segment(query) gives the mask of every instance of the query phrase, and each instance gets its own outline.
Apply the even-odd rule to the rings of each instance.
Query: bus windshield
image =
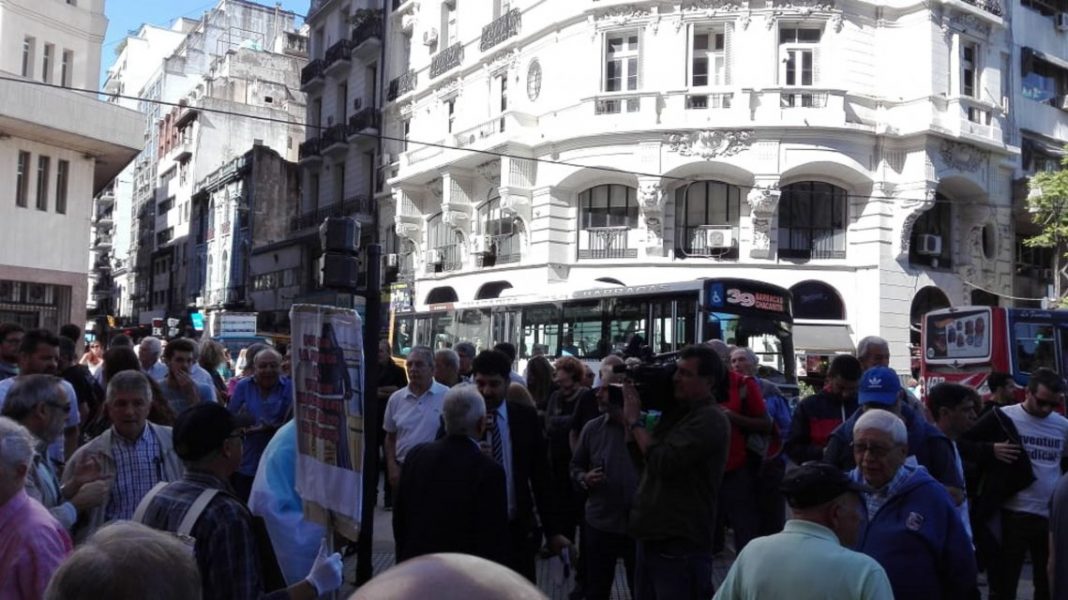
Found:
[[[1015,322],[1012,330],[1014,359],[1018,370],[1022,373],[1029,374],[1040,368],[1047,368],[1057,370],[1056,354],[1055,329],[1053,324],[1048,322]]]
[[[710,339],[719,339],[731,345],[749,347],[757,356],[761,367],[773,370],[779,374],[790,375],[793,371],[793,363],[792,350],[787,350],[793,346],[787,342],[792,335],[787,323],[768,319],[720,312],[710,312],[708,316],[706,341]]]
[[[941,311],[928,314],[925,330],[924,350],[927,361],[934,364],[941,363],[984,362],[990,359],[991,341],[991,313],[989,309],[976,309],[960,311]]]

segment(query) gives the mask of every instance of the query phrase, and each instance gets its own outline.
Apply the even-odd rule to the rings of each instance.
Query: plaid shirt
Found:
[[[151,428],[146,425],[140,437],[135,442],[130,442],[114,431],[112,437],[112,452],[115,463],[115,478],[112,486],[106,511],[107,521],[132,518],[139,501],[161,480],[163,467],[160,444]]]
[[[190,535],[195,538],[194,552],[202,581],[204,600],[250,600],[260,598],[279,600],[289,597],[285,590],[264,594],[258,553],[249,510],[234,495],[228,483],[211,474],[201,471],[187,471],[181,480],[169,484],[155,496],[144,515],[144,524],[161,530],[176,532],[187,511],[202,491],[210,488],[223,490],[212,499],[194,526]]]
[[[906,463],[901,466],[890,481],[881,488],[872,493],[867,493],[863,494],[869,520],[885,505],[887,501],[899,491],[903,484],[907,482],[918,467],[910,465]],[[854,470],[854,479],[863,483],[863,477],[860,473],[859,467]]]

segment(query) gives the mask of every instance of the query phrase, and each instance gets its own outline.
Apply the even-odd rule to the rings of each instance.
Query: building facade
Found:
[[[135,111],[97,100],[101,45],[107,25],[103,0],[76,2],[38,2],[7,0],[0,2],[0,73],[6,79],[0,82],[0,182],[7,190],[1,210],[6,232],[0,243],[0,321],[16,321],[28,327],[56,327],[69,322],[84,324],[85,308],[90,296],[88,269],[94,258],[89,247],[102,251],[111,247],[110,230],[105,228],[106,210],[99,219],[93,212],[93,199],[130,161],[143,146],[139,116]],[[93,232],[92,221],[102,227]]]
[[[438,2],[392,1],[386,21],[386,143],[392,199],[380,206],[383,239],[395,237],[388,260],[411,282],[415,306],[509,294],[538,294],[563,286],[580,289],[609,283],[631,285],[725,276],[753,278],[782,285],[795,293],[797,350],[848,350],[864,335],[881,335],[890,340],[894,367],[908,369],[910,344],[918,342],[918,316],[930,308],[967,304],[1010,304],[1019,287],[1016,225],[1021,183],[1037,162],[1026,148],[1055,148],[1064,143],[1065,112],[1051,98],[1029,91],[1035,84],[1061,94],[1062,73],[1050,77],[1048,66],[1020,69],[1063,54],[1064,34],[1046,8],[989,0],[878,4],[841,0],[542,0],[448,0]]]

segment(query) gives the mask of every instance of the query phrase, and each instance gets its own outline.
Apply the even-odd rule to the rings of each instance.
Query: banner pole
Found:
[[[359,535],[357,543],[356,585],[361,586],[373,577],[373,564],[372,560],[374,521],[379,474],[379,457],[378,453],[379,439],[378,416],[382,408],[378,404],[377,396],[378,364],[377,360],[381,319],[381,245],[371,244],[364,249],[367,277],[365,298],[366,318],[363,324],[364,361],[363,402],[364,453],[361,518]]]

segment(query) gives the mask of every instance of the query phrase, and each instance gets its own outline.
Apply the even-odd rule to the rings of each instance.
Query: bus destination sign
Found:
[[[753,311],[770,312],[789,315],[789,300],[787,296],[764,289],[739,285],[732,281],[714,281],[709,284],[706,297],[709,307],[713,309],[748,309]]]

